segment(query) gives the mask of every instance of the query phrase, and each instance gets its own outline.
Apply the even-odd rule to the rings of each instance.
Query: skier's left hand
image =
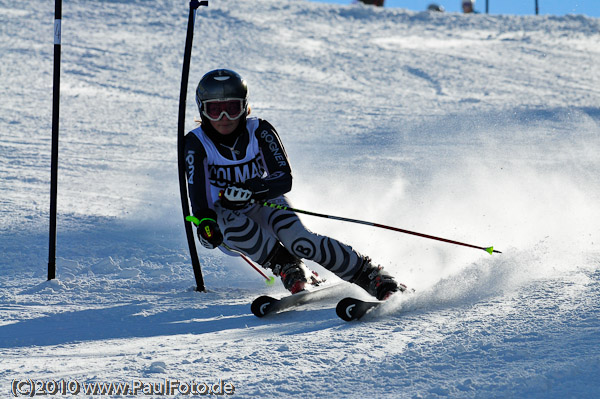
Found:
[[[268,190],[261,178],[254,178],[242,183],[235,183],[228,186],[223,192],[221,196],[221,205],[225,208],[233,210],[237,210],[245,208],[257,194],[262,194]]]

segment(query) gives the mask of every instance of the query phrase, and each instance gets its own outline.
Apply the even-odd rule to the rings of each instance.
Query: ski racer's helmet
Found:
[[[197,87],[196,94],[196,101],[198,106],[202,121],[207,124],[207,119],[215,121],[220,119],[224,116],[231,120],[238,119],[247,115],[248,107],[248,91],[246,81],[237,73],[231,70],[225,69],[216,69],[205,74],[201,79]]]

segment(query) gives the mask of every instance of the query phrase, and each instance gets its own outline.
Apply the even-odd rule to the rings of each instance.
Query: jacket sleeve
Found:
[[[267,174],[262,180],[267,190],[259,195],[259,199],[264,199],[275,198],[290,191],[292,187],[292,178],[291,167],[286,153],[279,136],[274,127],[268,122],[261,119],[259,125],[255,132],[259,144],[259,148],[263,158],[265,167]]]
[[[198,138],[193,133],[188,133],[185,138],[185,145],[184,152],[186,167],[186,175],[191,206],[193,215],[200,219],[208,217],[216,220],[217,215],[213,208],[213,201],[211,197],[210,183],[208,177],[207,159],[204,147]]]

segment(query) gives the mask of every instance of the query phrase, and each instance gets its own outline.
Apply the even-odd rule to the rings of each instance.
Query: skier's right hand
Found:
[[[197,229],[197,234],[200,242],[205,248],[209,249],[213,249],[217,247],[222,244],[223,240],[223,236],[217,223],[214,219],[210,218],[203,218],[200,222]]]

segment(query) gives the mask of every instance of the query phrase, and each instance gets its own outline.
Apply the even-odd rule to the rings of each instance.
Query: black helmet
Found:
[[[243,101],[243,109],[244,117],[247,112],[247,101],[248,91],[246,82],[239,74],[231,70],[225,69],[216,69],[205,74],[201,79],[197,87],[196,94],[196,100],[201,117],[204,119],[203,108],[203,102],[209,100],[240,99]]]

